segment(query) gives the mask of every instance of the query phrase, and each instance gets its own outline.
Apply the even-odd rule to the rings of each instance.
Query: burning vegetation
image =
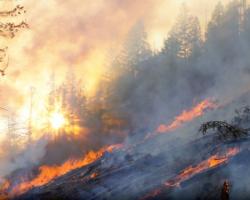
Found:
[[[138,20],[127,34],[123,45],[113,52],[102,72],[92,71],[92,75],[80,69],[88,57],[87,53],[92,46],[82,46],[82,40],[86,43],[84,33],[80,40],[81,48],[67,46],[67,42],[78,41],[78,35],[72,33],[72,29],[78,31],[80,25],[86,24],[82,29],[88,29],[89,25],[80,19],[61,27],[61,22],[54,27],[48,19],[48,26],[52,29],[59,29],[64,37],[68,28],[71,32],[70,37],[60,38],[54,31],[46,30],[45,37],[51,38],[45,41],[53,46],[54,36],[58,37],[58,43],[65,44],[66,50],[61,46],[51,48],[53,53],[60,57],[59,61],[50,60],[54,55],[36,61],[37,55],[45,54],[43,40],[23,48],[22,55],[30,54],[33,67],[40,61],[45,65],[58,65],[67,63],[67,70],[53,67],[49,70],[45,67],[44,71],[35,67],[31,69],[32,73],[41,73],[41,83],[35,80],[36,75],[28,81],[30,86],[28,90],[23,89],[23,84],[18,78],[30,79],[30,76],[15,66],[16,58],[12,59],[10,50],[12,46],[7,45],[0,47],[0,72],[5,80],[3,84],[13,97],[22,96],[18,103],[6,97],[7,106],[1,107],[0,124],[1,133],[0,142],[0,200],[59,199],[91,199],[95,200],[108,199],[112,200],[121,199],[229,199],[229,195],[237,199],[250,197],[250,190],[243,185],[248,184],[248,178],[241,183],[242,172],[249,172],[250,161],[246,158],[249,154],[250,108],[246,105],[250,103],[249,78],[249,59],[247,53],[250,49],[250,8],[247,2],[234,0],[226,6],[220,3],[216,6],[209,21],[202,30],[198,17],[193,16],[184,5],[160,52],[152,50],[147,37],[147,23]],[[23,32],[31,27],[23,18],[28,14],[23,6],[17,5],[12,8],[0,11],[0,38],[19,44]],[[35,26],[30,40],[40,38],[35,32],[45,33]],[[62,11],[64,6],[55,1],[53,6]],[[102,59],[98,52],[92,68]],[[234,109],[243,106],[239,111]],[[123,4],[112,0],[118,5]]]
[[[11,190],[10,195],[13,196],[19,195],[35,187],[38,187],[46,184],[60,176],[62,176],[71,171],[75,169],[80,168],[93,162],[100,158],[106,150],[105,148],[102,149],[96,152],[91,151],[85,155],[82,159],[76,160],[69,160],[59,166],[40,166],[38,175],[33,179],[29,181],[20,183],[12,189]],[[112,151],[112,147],[108,147],[108,151]],[[6,185],[5,187],[5,191],[7,189]]]
[[[214,102],[207,99],[201,102],[191,109],[187,111],[185,110],[178,116],[175,119],[175,120],[168,125],[161,125],[157,128],[156,132],[161,133],[167,132],[175,129],[179,127],[183,124],[191,121],[198,117],[202,116],[207,109],[212,109],[216,108],[216,104]]]
[[[239,153],[239,149],[235,148],[231,149],[229,149],[225,154],[224,156],[216,155],[214,155],[208,158],[207,160],[203,161],[197,165],[188,167],[181,172],[178,176],[173,179],[166,182],[165,185],[166,187],[170,187],[179,186],[181,182],[182,182],[197,174],[210,169],[218,166],[225,163],[232,157]]]

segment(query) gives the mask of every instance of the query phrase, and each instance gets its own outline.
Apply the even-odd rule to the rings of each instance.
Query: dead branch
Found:
[[[219,136],[220,138],[227,139],[234,139],[241,138],[247,135],[248,135],[248,133],[249,129],[244,129],[234,125],[232,125],[226,122],[220,121],[210,121],[201,125],[199,132],[201,132],[205,135],[210,129],[216,130],[216,132]]]
[[[0,11],[0,17],[7,17],[12,16],[10,17],[17,16],[23,14],[27,13],[26,12],[26,11],[23,6],[17,5],[15,8],[9,11]]]
[[[10,38],[14,38],[17,33],[22,29],[26,29],[29,28],[29,25],[25,22],[24,21],[19,24],[9,23],[4,23],[6,24],[2,23],[0,25],[0,36]]]

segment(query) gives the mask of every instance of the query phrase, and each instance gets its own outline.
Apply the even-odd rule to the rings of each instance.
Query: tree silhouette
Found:
[[[166,52],[172,56],[176,56],[179,58],[187,59],[189,57],[195,52],[197,53],[198,52],[202,42],[201,37],[201,33],[200,26],[198,18],[193,16],[189,14],[188,10],[185,4],[183,4],[180,14],[177,19],[177,21],[172,29],[168,38],[165,43],[165,46],[164,51]]]
[[[135,73],[139,70],[138,64],[144,61],[149,58],[152,54],[150,47],[150,46],[147,41],[147,36],[146,32],[144,28],[144,25],[142,21],[138,21],[132,28],[128,34],[121,51],[117,58],[117,64],[119,65],[125,70]]]
[[[213,54],[214,49],[218,49],[217,54],[223,62],[230,62],[234,59],[237,54],[241,54],[240,47],[241,44],[240,39],[240,26],[242,17],[240,15],[240,5],[238,1],[233,1],[224,9],[221,3],[218,3],[213,13],[212,18],[208,26],[207,35],[206,46],[208,51]]]

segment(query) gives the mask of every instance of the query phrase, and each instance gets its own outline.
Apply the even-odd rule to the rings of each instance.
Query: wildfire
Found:
[[[215,103],[212,101],[208,99],[206,99],[195,106],[189,110],[184,110],[180,115],[176,117],[174,121],[167,125],[163,124],[158,127],[156,131],[158,133],[164,133],[175,129],[179,127],[183,124],[201,116],[204,114],[205,110],[209,109],[213,109],[217,107]]]
[[[35,187],[38,187],[46,184],[58,177],[64,175],[69,172],[73,170],[87,165],[95,161],[101,157],[104,153],[105,152],[111,152],[118,149],[122,147],[122,145],[118,144],[120,145],[112,145],[105,148],[103,148],[96,152],[92,151],[91,151],[81,159],[77,160],[69,160],[59,166],[41,166],[39,169],[39,174],[33,179],[29,181],[23,182],[18,185],[11,190],[11,196],[19,195]]]
[[[180,183],[187,180],[196,175],[205,171],[209,169],[211,169],[226,163],[232,157],[238,154],[241,151],[237,148],[229,148],[225,155],[216,154],[208,158],[207,160],[203,161],[195,166],[190,166],[180,172],[181,173],[174,178],[165,182],[164,185],[164,187],[158,188],[146,195],[141,199],[143,200],[149,199],[159,195],[162,193],[165,187],[169,188],[170,187],[175,187],[180,186]]]
[[[172,186],[177,186],[182,182],[190,178],[195,175],[204,171],[218,166],[225,163],[232,157],[239,153],[239,149],[237,148],[232,148],[228,150],[224,156],[221,156],[217,154],[212,156],[206,160],[195,166],[191,166],[185,169],[177,176],[173,179],[169,181],[168,181],[164,184],[169,187]]]

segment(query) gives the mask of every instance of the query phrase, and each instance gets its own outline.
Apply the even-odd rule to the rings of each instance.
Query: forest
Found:
[[[0,170],[0,199],[31,199],[37,195],[38,199],[55,198],[71,199],[73,192],[77,192],[75,199],[106,199],[118,199],[122,196],[126,199],[161,199],[168,197],[172,199],[180,199],[185,191],[191,197],[202,199],[220,199],[218,189],[224,181],[224,190],[229,186],[225,179],[231,179],[235,185],[240,178],[233,173],[239,168],[246,170],[249,161],[241,158],[250,152],[247,148],[249,125],[249,106],[250,62],[249,58],[250,46],[250,7],[246,0],[233,0],[226,4],[218,1],[204,27],[199,18],[190,12],[188,4],[182,4],[175,22],[165,37],[163,48],[154,50],[148,40],[147,28],[143,19],[138,20],[128,32],[125,39],[118,48],[106,50],[104,69],[96,88],[95,95],[91,96],[87,94],[85,73],[79,73],[72,67],[68,68],[65,76],[61,77],[61,72],[53,70],[46,75],[49,81],[45,85],[42,98],[35,94],[40,92],[38,88],[30,88],[25,117],[14,112],[8,118],[7,136],[0,145],[10,153],[4,156],[6,162]],[[5,26],[0,24],[0,34],[13,39],[21,28],[33,29],[24,21],[23,26],[11,24]],[[0,70],[3,76],[7,76],[12,66],[8,64]],[[239,198],[240,188],[249,180],[244,180],[244,184],[236,186],[233,195]],[[219,139],[207,134],[211,129],[219,134]],[[8,26],[17,27],[16,33],[9,31]],[[2,48],[4,55],[0,60],[1,64],[8,48]],[[59,75],[63,80],[59,85],[56,81]],[[208,184],[211,190],[206,190]],[[19,6],[15,9],[24,9]],[[246,195],[250,194],[247,188]],[[8,34],[1,29],[6,29]],[[133,177],[129,181],[127,177]]]
[[[80,134],[80,138],[70,136],[75,134],[61,134],[57,140],[51,146],[54,153],[48,152],[45,161],[52,155],[56,155],[60,162],[75,154],[79,156],[91,149],[98,149],[104,145],[122,142],[129,135],[132,142],[139,140],[152,131],[160,124],[169,123],[171,119],[183,110],[206,98],[211,98],[222,103],[227,102],[231,98],[247,91],[249,70],[248,54],[250,46],[250,9],[247,4],[235,0],[225,6],[219,2],[216,6],[206,27],[201,28],[198,17],[191,15],[187,5],[183,4],[175,23],[165,40],[163,49],[154,52],[147,41],[147,34],[144,27],[143,21],[138,21],[130,31],[119,51],[108,52],[105,72],[101,79],[94,97],[89,98],[85,95],[84,82],[84,77],[79,79],[73,71],[68,72],[63,85],[55,86],[55,74],[51,74],[47,98],[47,104],[46,113],[52,110],[58,105],[66,114],[73,126],[87,127],[89,131],[86,145],[85,134]],[[58,148],[66,142],[71,144],[65,152]],[[76,129],[69,129],[71,133]],[[64,139],[70,137],[70,140]]]
[[[241,90],[241,86],[237,89],[237,84],[234,77],[240,77],[243,84],[249,72],[249,67],[248,54],[250,42],[249,38],[250,32],[250,10],[248,6],[238,1],[233,1],[224,7],[222,3],[217,4],[213,12],[210,20],[205,28],[201,28],[198,18],[190,14],[186,5],[182,6],[180,13],[174,25],[166,38],[163,49],[154,53],[147,42],[147,34],[144,29],[143,22],[139,21],[130,31],[124,44],[117,56],[112,56],[112,61],[106,65],[108,69],[100,85],[98,93],[103,97],[103,105],[106,110],[121,118],[129,123],[130,133],[151,129],[170,117],[175,115],[185,108],[202,99],[207,96],[222,100],[228,92],[231,92],[232,97],[236,90]]]

